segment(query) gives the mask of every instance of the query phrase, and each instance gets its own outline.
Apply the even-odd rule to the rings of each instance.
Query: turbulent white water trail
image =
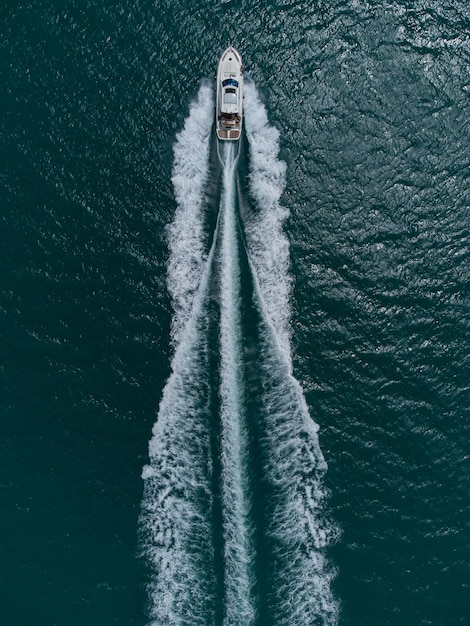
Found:
[[[283,231],[283,224],[289,213],[279,202],[285,186],[286,164],[278,158],[279,150],[279,131],[269,124],[266,110],[253,83],[247,81],[244,92],[245,125],[250,147],[250,189],[259,211],[246,223],[246,236],[250,255],[260,287],[266,311],[275,329],[277,338],[290,363],[290,296],[291,280],[289,270],[290,265],[289,242]]]
[[[208,178],[210,133],[213,120],[213,90],[209,84],[203,84],[200,89],[197,98],[190,106],[190,112],[183,129],[178,135],[174,150],[174,160],[172,172],[172,179],[177,207],[173,221],[168,228],[169,245],[170,253],[167,282],[175,313],[172,322],[172,334],[175,345],[180,341],[182,331],[190,316],[193,302],[202,274],[205,261],[202,212],[204,197],[204,188]]]
[[[152,563],[153,577],[149,588],[150,598],[150,613],[155,626],[178,625],[182,623],[206,624],[207,615],[213,613],[214,595],[213,550],[211,545],[212,523],[212,492],[211,488],[212,456],[210,433],[207,425],[209,412],[207,404],[209,382],[205,373],[208,369],[207,346],[203,338],[207,336],[207,325],[201,308],[207,293],[207,279],[203,276],[193,311],[172,362],[172,373],[165,388],[149,449],[149,464],[143,469],[144,487],[141,522],[144,537],[143,544],[147,559]]]
[[[172,373],[165,387],[149,448],[149,464],[143,468],[144,488],[141,518],[142,546],[152,571],[152,579],[149,586],[150,605],[149,610],[153,626],[175,626],[183,624],[206,626],[215,609],[215,585],[213,535],[212,453],[209,400],[211,396],[209,375],[208,346],[209,317],[205,309],[217,236],[207,259],[203,255],[202,236],[203,221],[201,214],[203,188],[208,168],[208,137],[210,130],[208,114],[212,122],[212,104],[208,87],[202,87],[176,144],[173,178],[178,205],[173,223],[170,228],[170,259],[168,267],[168,282],[175,309],[174,337],[177,345],[172,364]]]
[[[318,442],[318,425],[311,419],[301,387],[291,373],[291,366],[278,346],[273,325],[269,323],[259,284],[255,288],[259,310],[265,315],[265,322],[259,329],[264,340],[259,361],[260,379],[264,381],[260,392],[265,421],[262,442],[265,460],[264,471],[272,487],[264,539],[272,549],[272,585],[275,595],[271,602],[275,626],[303,626],[307,624],[334,626],[339,622],[339,608],[330,587],[335,573],[325,551],[336,539],[338,530],[329,519],[326,507],[328,494],[323,482],[326,464]]]
[[[220,332],[221,376],[220,390],[222,435],[221,441],[223,516],[224,532],[225,626],[251,625],[255,617],[253,593],[253,540],[250,522],[250,495],[247,460],[248,444],[243,403],[243,395],[240,305],[240,263],[238,250],[235,193],[235,172],[237,161],[234,157],[234,145],[228,145],[225,150],[224,185],[221,206],[222,217],[221,230],[221,309]]]
[[[302,389],[293,375],[290,351],[290,308],[289,245],[281,226],[289,213],[279,204],[285,181],[285,164],[279,160],[279,134],[268,122],[267,115],[253,84],[248,83],[245,90],[246,129],[250,146],[250,188],[258,209],[245,226],[257,303],[264,322],[260,329],[263,340],[259,363],[263,384],[262,397],[265,419],[263,443],[266,461],[265,471],[273,486],[270,520],[267,527],[268,542],[273,546],[273,575],[276,598],[272,603],[276,626],[301,626],[308,624],[337,625],[339,617],[339,608],[331,589],[334,571],[326,556],[326,549],[336,538],[338,530],[328,518],[325,507],[327,495],[323,482],[323,476],[327,468],[318,440],[318,425],[311,419]]]
[[[211,250],[205,254],[204,191],[209,169],[209,141],[212,118],[212,93],[203,85],[174,148],[173,181],[178,208],[169,231],[170,257],[168,268],[168,284],[175,311],[172,331],[175,348],[171,375],[166,385],[149,448],[149,464],[143,469],[144,487],[141,518],[142,546],[152,571],[149,589],[152,626],[213,626],[254,626],[258,621],[276,626],[337,625],[339,609],[331,591],[332,570],[325,553],[337,533],[326,514],[323,478],[326,466],[317,438],[318,427],[310,417],[302,389],[294,377],[290,352],[289,247],[282,225],[288,213],[280,204],[285,178],[285,164],[279,160],[279,133],[268,124],[266,112],[253,85],[247,82],[245,93],[246,128],[250,147],[250,187],[256,205],[245,225],[248,259],[252,280],[241,272],[243,250],[237,218],[237,159],[233,144],[223,147],[223,183],[219,214]],[[242,297],[257,321],[258,329],[249,329],[252,355],[245,355]],[[257,385],[256,398],[246,398],[245,380]],[[214,345],[217,319],[213,311],[220,312],[219,345]],[[219,395],[214,394],[214,382],[219,381]],[[247,415],[247,406],[253,407],[253,415]]]

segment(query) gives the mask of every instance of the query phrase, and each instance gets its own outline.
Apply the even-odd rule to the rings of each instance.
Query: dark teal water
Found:
[[[320,483],[330,493],[321,516],[341,531],[321,552],[336,575],[331,587],[341,625],[446,626],[469,623],[469,352],[470,188],[469,175],[470,11],[464,2],[366,3],[180,3],[40,2],[4,4],[1,9],[2,140],[0,257],[1,399],[0,619],[5,625],[146,624],[153,573],[139,556],[143,469],[174,351],[170,333],[173,311],[167,287],[168,230],[177,206],[172,183],[173,147],[203,79],[213,77],[219,55],[230,39],[237,46],[262,97],[271,125],[280,130],[280,156],[288,166],[281,203],[289,212],[283,228],[290,243],[291,313],[293,373],[303,388],[328,468]],[[262,599],[258,624],[290,623],[276,602],[293,583],[302,594],[297,571],[283,587],[258,564],[255,596]],[[248,366],[261,335],[260,309],[249,305],[250,273],[239,247],[243,292],[242,327]],[[256,379],[276,371],[262,368],[244,378],[245,403],[257,408]],[[207,233],[213,232],[220,190],[214,173],[208,195]],[[241,204],[247,197],[250,146],[248,141],[238,163]],[[275,568],[275,551],[268,540],[260,554]],[[246,220],[257,207],[252,196],[249,208],[237,207]],[[266,341],[258,352],[263,359],[274,358]],[[253,476],[268,471],[253,458]],[[285,485],[273,498],[280,501],[290,493]],[[220,362],[209,362],[209,371],[219,372]],[[257,512],[269,517],[270,503]],[[215,587],[224,595],[219,572]]]

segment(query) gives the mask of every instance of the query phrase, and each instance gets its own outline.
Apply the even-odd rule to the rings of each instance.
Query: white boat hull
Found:
[[[217,75],[216,120],[216,131],[217,137],[221,140],[240,140],[243,120],[243,68],[240,54],[230,45],[223,53],[219,62]]]

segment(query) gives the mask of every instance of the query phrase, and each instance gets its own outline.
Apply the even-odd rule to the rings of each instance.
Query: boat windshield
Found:
[[[231,78],[230,78],[223,81],[222,84],[224,87],[229,86],[238,87],[238,82],[235,80]]]

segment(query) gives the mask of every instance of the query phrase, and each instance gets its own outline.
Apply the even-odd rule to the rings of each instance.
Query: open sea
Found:
[[[7,626],[464,626],[470,624],[470,10],[466,0],[303,1],[35,0],[4,1],[1,6],[0,71],[0,624]],[[241,52],[245,66],[244,130],[241,142],[218,145],[214,132],[214,76],[220,55],[230,42]]]

